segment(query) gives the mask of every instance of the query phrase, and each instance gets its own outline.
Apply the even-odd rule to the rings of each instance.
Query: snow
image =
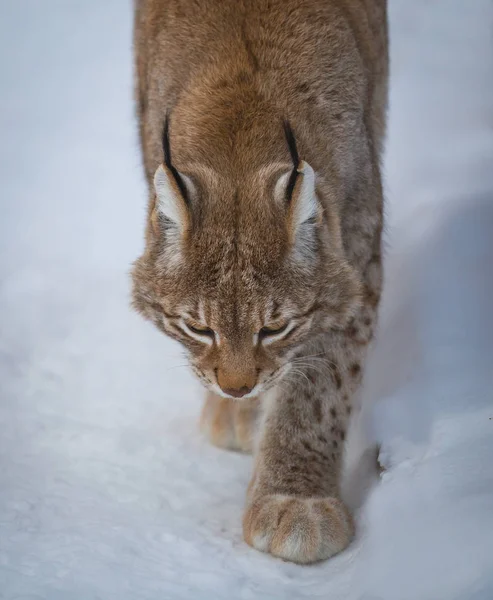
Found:
[[[251,458],[210,448],[195,429],[202,396],[177,347],[128,310],[128,267],[142,247],[145,195],[131,101],[130,2],[87,0],[0,3],[1,74],[0,400],[0,598],[10,600],[167,600],[325,598],[348,600],[487,600],[493,598],[493,321],[489,313],[493,298],[493,79],[492,3],[488,0],[390,0],[393,75],[386,166],[388,209],[386,284],[378,342],[369,364],[356,445],[379,443],[383,475],[363,501],[358,538],[349,550],[324,564],[301,568],[255,552],[242,542],[240,522]]]

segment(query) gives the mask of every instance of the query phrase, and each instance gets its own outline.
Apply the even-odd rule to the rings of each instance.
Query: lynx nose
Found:
[[[232,368],[224,368],[219,367],[216,371],[216,375],[217,383],[223,392],[228,395],[235,398],[240,398],[250,393],[256,385],[257,373],[255,367],[239,369],[239,365],[234,364]]]
[[[245,385],[240,388],[221,388],[225,394],[229,394],[228,395],[233,397],[238,398],[242,397],[251,392],[252,388],[248,386]]]

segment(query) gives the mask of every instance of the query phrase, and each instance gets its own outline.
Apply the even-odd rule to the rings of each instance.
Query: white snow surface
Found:
[[[389,130],[385,167],[387,196],[386,283],[378,341],[368,365],[358,443],[381,444],[380,460],[385,471],[364,502],[357,539],[347,551],[325,563],[307,568],[285,563],[252,550],[241,541],[241,515],[252,458],[211,448],[196,432],[202,392],[186,368],[178,348],[130,311],[128,268],[141,249],[146,198],[131,99],[131,4],[122,0],[3,0],[0,4],[1,76],[0,137],[0,598],[11,600],[248,600],[252,599],[417,600],[491,600],[493,596],[493,135],[493,3],[489,0],[390,0],[392,76]]]

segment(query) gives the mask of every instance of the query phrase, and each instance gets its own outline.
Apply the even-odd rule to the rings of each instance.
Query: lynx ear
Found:
[[[307,227],[313,229],[320,220],[322,212],[322,209],[316,195],[315,182],[315,174],[312,168],[308,163],[301,161],[298,167],[289,176],[289,181],[286,175],[282,176],[278,184],[283,186],[288,194],[287,224],[289,239],[295,245],[298,236],[304,233],[308,233]],[[286,180],[281,183],[282,178]]]
[[[287,223],[289,238],[292,244],[300,244],[303,249],[314,237],[314,228],[321,219],[322,213],[322,208],[316,197],[316,187],[315,174],[311,166],[304,161],[300,160],[295,135],[288,120],[284,120],[283,125],[287,144],[294,169],[280,178],[276,186],[277,194],[282,191],[288,207],[287,216]]]
[[[165,218],[167,226],[184,235],[188,231],[190,223],[190,201],[194,188],[191,180],[176,169],[171,160],[171,154],[169,124],[169,114],[167,113],[163,124],[162,141],[164,161],[157,169],[154,178],[154,186],[156,201],[152,215],[152,225],[155,232],[159,231],[161,217]]]
[[[297,175],[292,192],[288,210],[288,227],[293,240],[302,225],[310,223],[313,225],[319,221],[321,214],[321,207],[316,197],[315,180],[315,174],[312,168],[308,163],[302,161],[297,169]]]
[[[191,180],[187,177],[178,173],[175,169],[173,173],[166,165],[160,165],[156,171],[154,178],[154,188],[156,196],[155,213],[154,218],[157,227],[159,221],[159,217],[164,217],[167,221],[169,226],[177,229],[183,234],[188,230],[190,222],[189,208],[187,202],[193,188]]]

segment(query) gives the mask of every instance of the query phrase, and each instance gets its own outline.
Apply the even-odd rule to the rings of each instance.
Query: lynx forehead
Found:
[[[143,155],[149,194],[145,250],[133,267],[133,306],[162,331],[184,345],[192,369],[208,390],[201,428],[215,444],[236,449],[251,449],[255,423],[259,424],[256,462],[243,524],[245,540],[258,549],[295,562],[310,562],[331,556],[349,544],[353,530],[350,516],[338,496],[342,449],[353,396],[361,380],[366,348],[372,336],[381,286],[382,187],[380,177],[380,156],[384,134],[388,68],[385,0],[249,0],[135,0],[136,93]]]

